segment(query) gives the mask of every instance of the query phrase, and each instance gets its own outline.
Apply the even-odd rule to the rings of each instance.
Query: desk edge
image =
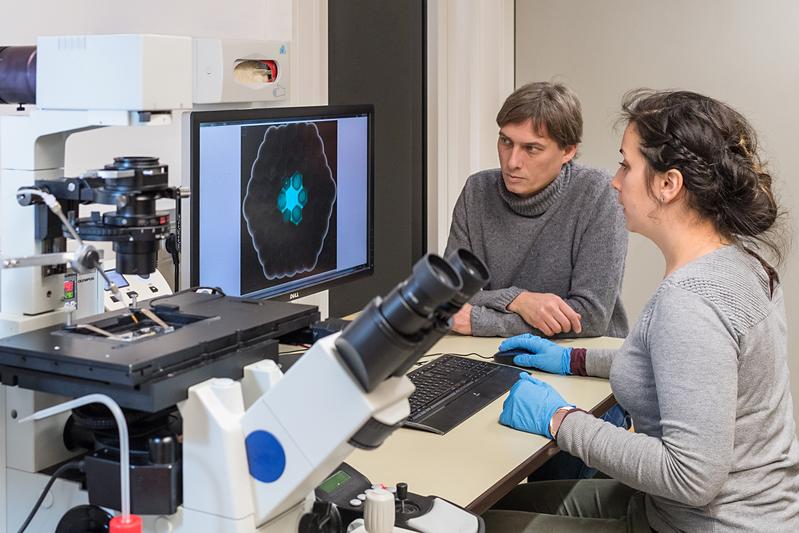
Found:
[[[476,514],[481,514],[490,508],[524,479],[528,477],[532,472],[539,468],[549,459],[560,451],[555,441],[550,442],[488,489],[466,506],[466,509]],[[598,417],[603,415],[607,411],[616,403],[615,397],[611,394],[589,411]]]

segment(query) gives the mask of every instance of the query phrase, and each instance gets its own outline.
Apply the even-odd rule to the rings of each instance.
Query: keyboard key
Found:
[[[452,397],[458,395],[461,391],[484,378],[496,370],[497,366],[493,363],[475,360],[453,355],[443,355],[437,359],[418,368],[407,375],[417,388],[409,399],[411,409],[411,413],[408,420],[413,421],[430,409]]]

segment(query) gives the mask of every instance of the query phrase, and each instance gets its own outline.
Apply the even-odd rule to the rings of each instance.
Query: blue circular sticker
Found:
[[[259,481],[267,483],[273,482],[280,478],[285,470],[286,460],[284,448],[278,440],[272,433],[260,429],[249,434],[245,440],[245,444],[248,461],[249,474]]]

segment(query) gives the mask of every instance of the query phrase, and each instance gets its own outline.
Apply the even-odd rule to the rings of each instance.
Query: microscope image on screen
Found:
[[[264,287],[264,278],[277,284],[285,277],[298,278],[336,267],[336,233],[335,212],[337,181],[336,176],[337,133],[335,121],[322,121],[242,127],[241,142],[242,156],[242,233],[242,265],[255,264],[246,257],[255,254],[261,266],[260,272],[249,269],[241,271],[242,292],[247,293],[249,287],[256,288]]]

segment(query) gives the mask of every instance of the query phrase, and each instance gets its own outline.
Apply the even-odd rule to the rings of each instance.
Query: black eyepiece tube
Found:
[[[0,104],[36,104],[36,46],[7,46],[0,48]]]
[[[381,312],[390,325],[402,334],[412,336],[416,334],[422,329],[429,326],[433,314],[438,306],[452,298],[463,287],[460,278],[453,268],[443,258],[433,255],[428,255],[414,265],[411,276],[397,286],[385,299],[381,306]]]
[[[346,365],[365,390],[369,392],[390,376],[401,376],[449,330],[449,319],[478,291],[489,282],[488,270],[481,260],[467,250],[459,249],[445,259],[430,254],[416,263],[410,276],[394,288],[385,299],[375,298],[335,341],[336,348]]]
[[[352,373],[366,391],[371,391],[402,366],[435,323],[437,309],[453,298],[463,287],[458,273],[443,258],[433,255],[426,255],[414,265],[411,275],[392,290],[384,300],[377,298],[371,302],[358,318],[349,325],[335,343],[337,350]]]
[[[460,248],[449,254],[446,259],[459,275],[461,277],[463,285],[461,290],[455,296],[452,302],[460,308],[467,302],[490,281],[490,277],[487,267],[478,257],[468,250]]]
[[[450,318],[481,289],[488,283],[490,279],[488,270],[484,263],[471,252],[465,249],[458,249],[447,255],[446,260],[458,274],[462,281],[462,288],[447,302],[441,305],[436,311],[436,317],[430,329],[425,335],[424,339],[420,341],[412,353],[408,355],[404,363],[397,368],[393,375],[398,377],[406,372],[439,340],[450,331]]]

